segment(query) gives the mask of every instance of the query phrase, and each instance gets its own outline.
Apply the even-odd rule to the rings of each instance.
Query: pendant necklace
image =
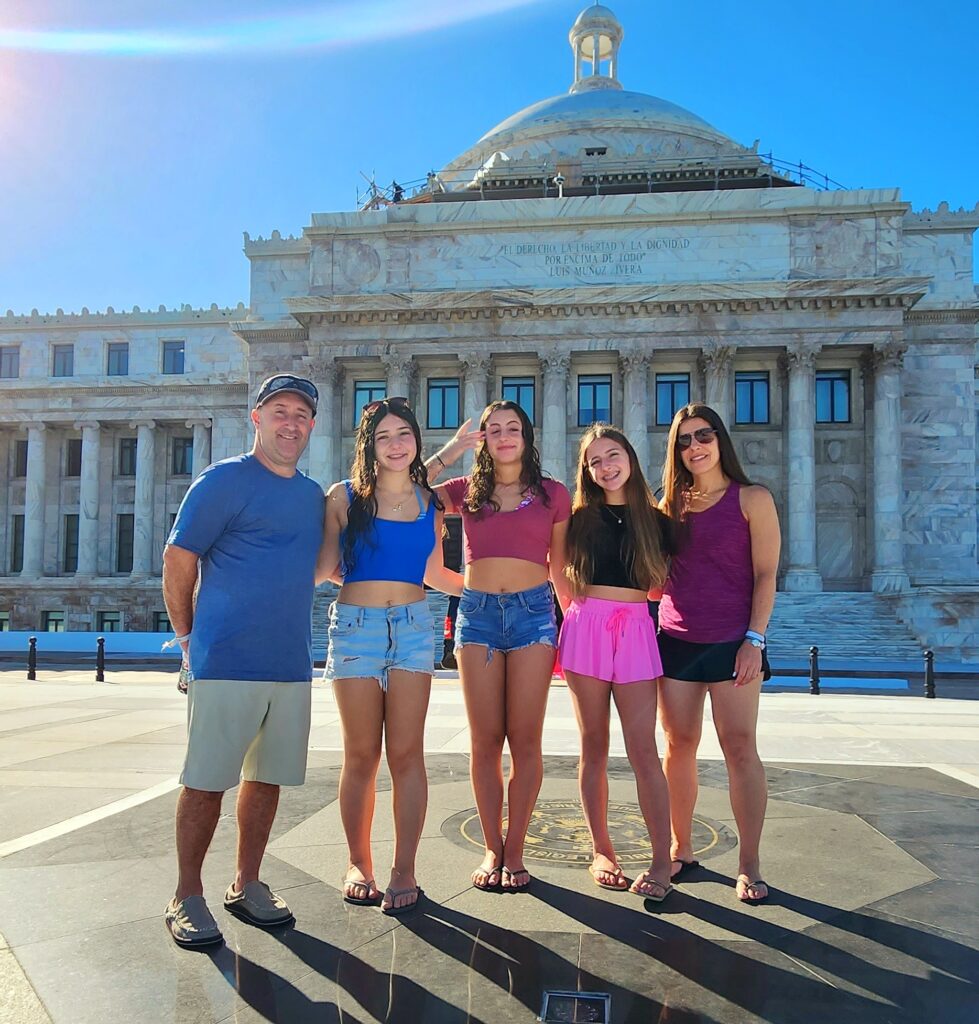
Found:
[[[622,516],[618,515],[612,508],[612,507],[606,504],[606,508],[615,520],[618,525],[622,526],[624,522],[624,515]]]

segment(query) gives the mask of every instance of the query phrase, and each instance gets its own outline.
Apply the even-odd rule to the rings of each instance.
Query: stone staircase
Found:
[[[768,630],[770,638],[769,657],[774,667],[787,660],[808,660],[810,645],[818,646],[820,659],[867,662],[876,661],[922,661],[922,648],[907,626],[895,618],[886,602],[871,593],[822,593],[808,594],[779,592],[776,596],[775,608]]]

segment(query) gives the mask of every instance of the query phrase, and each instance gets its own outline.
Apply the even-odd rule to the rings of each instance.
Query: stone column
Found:
[[[193,429],[192,478],[196,478],[211,463],[211,420],[207,419],[187,420],[185,426]]]
[[[22,578],[39,577],[43,572],[43,558],[46,458],[46,425],[39,424],[28,426],[28,448],[25,502],[24,546]]]
[[[819,345],[801,343],[787,348],[786,363],[788,378],[788,424],[787,435],[788,469],[787,509],[788,527],[788,554],[784,585],[785,591],[816,592],[822,590],[822,579],[817,567],[816,556],[815,450],[814,443],[815,409],[815,364]]]
[[[488,388],[488,379],[491,363],[489,355],[481,351],[474,351],[464,356],[462,360],[464,375],[463,419],[471,418],[473,428],[478,427],[479,419],[487,404]],[[465,452],[459,474],[467,474],[471,471],[473,460],[473,452]],[[455,476],[455,466],[449,471]]]
[[[716,411],[730,430],[734,418],[733,399],[733,363],[736,350],[733,346],[723,345],[712,339],[703,346],[699,362],[700,368],[704,376],[706,404]]]
[[[623,414],[623,430],[635,449],[639,463],[645,475],[649,478],[650,468],[648,425],[648,379],[651,356],[649,352],[635,350],[621,353],[620,366],[623,377],[624,409]]]
[[[383,356],[387,377],[387,397],[402,396],[411,399],[410,390],[415,371],[415,366],[413,357],[394,353]]]
[[[155,421],[141,421],[130,424],[137,429],[136,479],[135,486],[134,523],[133,576],[146,576],[151,574],[153,565],[154,487],[155,447]]]
[[[874,388],[873,448],[874,454],[873,489],[874,557],[871,588],[878,593],[906,592],[910,585],[904,563],[902,510],[903,506],[902,460],[901,370],[907,346],[901,338],[875,346],[871,358]]]
[[[308,462],[310,477],[321,485],[325,490],[342,475],[337,473],[336,462],[339,435],[336,428],[336,387],[341,374],[341,367],[333,357],[307,360],[306,371],[320,392],[316,417],[308,448],[309,455]]]
[[[558,480],[567,484],[566,453],[567,449],[568,379],[570,364],[570,352],[553,352],[541,358],[543,373],[543,396],[542,437],[539,445],[544,470]]]
[[[74,425],[82,434],[81,468],[79,500],[79,521],[77,574],[85,576],[97,575],[99,519],[99,481],[100,423],[81,422]]]

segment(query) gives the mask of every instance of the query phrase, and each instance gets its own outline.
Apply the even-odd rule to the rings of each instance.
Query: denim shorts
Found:
[[[348,678],[376,678],[384,691],[388,685],[388,674],[392,669],[431,675],[434,671],[434,622],[426,600],[389,607],[366,607],[335,602],[330,609],[328,636],[329,641],[325,677],[334,680]]]
[[[557,632],[553,598],[549,583],[544,583],[536,587],[515,593],[495,594],[464,588],[459,605],[456,626],[455,645],[459,648],[469,644],[486,645],[488,658],[495,651],[507,653],[539,643],[557,647]]]

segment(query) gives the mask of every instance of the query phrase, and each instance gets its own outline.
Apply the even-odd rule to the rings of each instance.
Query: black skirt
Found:
[[[665,677],[689,682],[710,683],[728,681],[734,678],[735,672],[734,666],[737,653],[744,641],[737,641],[709,644],[698,644],[678,639],[660,631],[657,637]],[[762,672],[765,682],[772,677],[766,651],[762,649]]]

